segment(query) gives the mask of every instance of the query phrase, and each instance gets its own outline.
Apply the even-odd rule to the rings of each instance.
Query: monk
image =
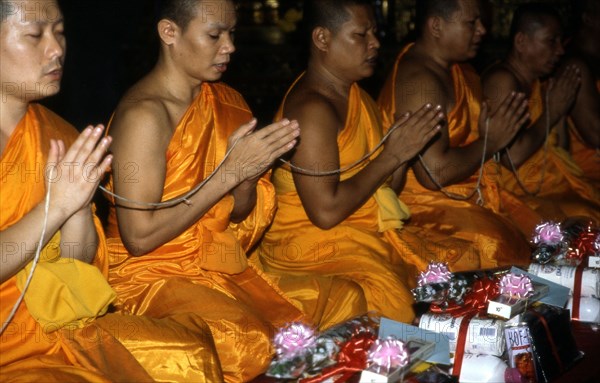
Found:
[[[379,95],[378,104],[383,113],[384,126],[405,112],[415,111],[424,101],[441,105],[448,118],[440,133],[412,164],[400,196],[412,210],[411,224],[430,230],[439,230],[449,235],[471,241],[475,257],[470,258],[470,264],[462,266],[467,269],[486,268],[515,264],[526,264],[530,253],[525,237],[503,214],[506,206],[501,202],[495,175],[497,166],[491,159],[494,153],[508,144],[525,118],[526,101],[523,95],[515,92],[502,100],[502,110],[492,114],[481,100],[480,81],[474,70],[464,62],[476,56],[479,45],[486,31],[481,21],[479,3],[472,0],[424,0],[417,3],[419,35],[415,43],[405,46],[397,57],[394,67]],[[533,229],[539,220],[537,216],[528,221],[526,232]],[[516,219],[517,224],[527,224],[526,220]],[[514,203],[519,207],[525,205],[515,199]]]
[[[409,225],[403,227],[403,221],[409,217],[409,212],[389,185],[401,184],[408,162],[438,132],[441,110],[433,105],[425,105],[411,116],[401,118],[381,149],[377,149],[383,134],[379,113],[372,99],[358,86],[357,81],[372,75],[379,47],[373,13],[368,1],[344,0],[309,1],[305,8],[305,20],[310,40],[310,57],[306,71],[291,87],[282,103],[277,118],[284,115],[297,119],[302,128],[300,142],[291,155],[290,163],[276,169],[272,178],[277,192],[278,209],[273,223],[260,245],[256,254],[267,271],[287,275],[307,276],[314,275],[335,276],[354,281],[362,287],[370,310],[376,310],[386,317],[409,323],[414,317],[409,289],[415,285],[417,271],[425,268],[429,261],[445,258],[445,251],[456,251],[455,257],[468,256],[457,250],[463,243],[431,231],[416,231]]]
[[[79,382],[148,382],[153,380],[117,339],[117,329],[104,329],[93,319],[106,313],[114,294],[103,275],[106,258],[103,231],[90,202],[101,178],[110,165],[112,157],[105,153],[111,141],[110,137],[102,138],[103,126],[88,127],[80,135],[71,125],[49,110],[34,102],[59,92],[65,53],[63,17],[55,0],[35,0],[11,1],[1,0],[0,5],[0,143],[0,220],[2,264],[0,274],[0,381]],[[39,246],[41,256],[33,274],[31,266]],[[124,329],[129,323],[113,318]],[[32,274],[31,284],[25,283]],[[19,304],[22,294],[25,300]]]
[[[530,121],[517,135],[507,148],[502,150],[501,187],[525,202],[545,219],[560,220],[570,216],[586,215],[598,219],[600,215],[600,192],[590,183],[585,180],[583,173],[564,149],[559,145],[558,134],[575,102],[581,83],[581,70],[575,65],[567,66],[564,71],[547,82],[542,79],[552,74],[564,52],[562,44],[562,30],[559,15],[550,6],[532,3],[518,8],[513,17],[511,28],[511,48],[506,59],[488,69],[483,78],[483,89],[493,111],[499,108],[499,100],[514,92],[525,92],[529,100]]]
[[[206,321],[211,329],[226,381],[235,382],[248,381],[265,370],[272,355],[271,339],[276,328],[297,320],[312,322],[316,326],[339,322],[355,311],[366,311],[361,289],[344,281],[336,282],[331,279],[313,280],[312,289],[304,290],[305,296],[285,297],[277,285],[288,281],[270,279],[259,267],[247,264],[246,251],[255,245],[275,213],[274,190],[265,173],[276,159],[294,147],[299,133],[298,121],[284,119],[259,130],[245,101],[239,93],[219,81],[235,50],[232,38],[236,23],[234,4],[231,0],[191,1],[173,0],[163,2],[157,27],[161,47],[157,65],[124,95],[115,112],[110,127],[114,160],[109,187],[117,196],[110,211],[107,232],[111,263],[109,279],[118,294],[117,307],[121,312],[155,318],[167,318],[194,331],[196,321]],[[202,183],[199,190],[191,190]]]
[[[596,0],[579,0],[574,2],[576,15],[575,22],[578,27],[576,32],[567,46],[559,71],[563,71],[566,66],[573,65],[580,69],[581,83],[568,119],[569,129],[568,141],[566,145],[574,161],[582,170],[585,178],[592,182],[596,188],[600,188],[600,106],[600,54],[600,41],[597,37],[600,33],[600,2]]]

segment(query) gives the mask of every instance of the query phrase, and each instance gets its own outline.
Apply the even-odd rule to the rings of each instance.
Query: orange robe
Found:
[[[584,141],[578,133],[572,121],[569,119],[570,152],[575,162],[582,170],[586,178],[593,183],[596,188],[600,188],[600,149],[596,148],[592,148],[584,143]],[[597,80],[596,84],[599,92],[600,92],[600,80]]]
[[[409,289],[414,287],[418,269],[424,269],[430,261],[435,260],[454,249],[446,246],[447,236],[440,237],[434,232],[419,231],[412,227],[382,229],[379,223],[386,205],[382,202],[381,193],[387,193],[394,200],[388,201],[400,205],[398,198],[388,185],[384,185],[356,211],[342,222],[330,230],[323,230],[314,225],[308,218],[296,189],[293,178],[286,165],[275,170],[273,177],[277,195],[278,209],[273,222],[257,250],[258,257],[266,270],[272,273],[301,276],[312,275],[332,276],[349,280],[359,284],[365,293],[369,310],[376,310],[386,317],[409,323],[415,317],[412,307],[413,299]],[[337,140],[340,156],[340,166],[344,168],[358,160],[371,151],[382,139],[381,121],[374,101],[355,84],[351,87],[346,123]],[[354,169],[341,175],[342,180],[350,177],[361,169]],[[286,294],[304,287],[300,285],[287,286]],[[402,215],[394,213],[392,219],[401,223]],[[459,241],[452,240],[453,244],[463,244]],[[278,112],[281,116],[283,104]]]
[[[534,196],[529,195],[525,192],[512,171],[505,168],[501,169],[502,188],[516,196],[538,212],[544,219],[561,220],[570,216],[589,216],[600,221],[600,191],[586,180],[583,172],[564,149],[557,145],[557,136],[556,131],[552,131],[549,138],[547,156],[546,160],[543,146],[521,165],[517,172],[519,179],[530,192],[535,191],[538,187],[545,166],[545,174],[541,186],[540,192]],[[542,86],[539,81],[534,84],[529,103],[529,109],[532,121],[536,121],[543,116]]]
[[[110,209],[107,233],[111,264],[109,278],[118,295],[117,307],[122,311],[133,314],[166,319],[183,325],[193,331],[197,321],[206,320],[212,332],[226,381],[248,381],[265,370],[272,355],[271,341],[275,328],[292,321],[306,320],[299,301],[304,298],[299,295],[292,301],[281,293],[274,280],[269,279],[255,264],[247,264],[246,253],[257,241],[271,221],[275,211],[274,188],[265,177],[258,181],[256,207],[243,222],[236,224],[229,222],[234,200],[231,195],[225,196],[198,221],[175,238],[150,253],[140,257],[132,257],[121,242],[115,208]],[[226,85],[204,83],[200,92],[177,126],[166,152],[167,164],[163,200],[168,200],[186,193],[208,176],[224,157],[227,147],[227,140],[234,130],[251,119],[252,115],[241,95]],[[330,311],[330,318],[338,315],[337,310],[325,307],[333,301],[322,295],[308,294],[316,300],[308,302],[316,314]],[[339,305],[353,301],[340,295]],[[315,288],[328,285],[313,281]]]
[[[539,223],[540,217],[515,198],[511,196],[502,196],[498,188],[498,164],[489,160],[484,166],[480,197],[477,193],[469,200],[456,200],[448,197],[439,191],[433,191],[421,186],[412,169],[408,171],[406,184],[400,195],[410,208],[412,213],[411,223],[426,230],[437,230],[455,238],[467,240],[472,243],[471,257],[463,260],[462,269],[489,268],[517,264],[524,265],[528,263],[530,251],[525,238],[513,224],[517,222],[525,233]],[[481,94],[479,77],[469,66],[456,64],[451,68],[455,94],[455,105],[447,117],[450,142],[450,147],[459,147],[468,145],[479,138],[478,122],[479,118]],[[404,48],[397,58],[392,74],[382,89],[378,100],[378,104],[383,114],[384,127],[389,127],[394,123],[396,114],[395,87],[397,73],[400,60],[413,44]],[[461,195],[468,195],[475,188],[479,174],[479,168],[473,175],[461,182],[444,188],[450,192]],[[505,217],[507,208],[521,213],[518,218],[510,221]],[[452,265],[456,260],[448,257],[447,261]],[[431,169],[435,174],[436,169]]]
[[[50,332],[36,321],[30,313],[25,301],[19,307],[14,317],[0,338],[0,382],[25,381],[52,382],[113,382],[152,381],[150,377],[132,356],[116,338],[118,334],[99,326],[99,321],[80,329],[63,329]],[[51,139],[62,139],[67,147],[78,137],[77,131],[57,115],[37,104],[32,104],[10,137],[1,159],[0,179],[0,230],[4,230],[15,224],[45,198],[44,170]],[[21,293],[17,285],[17,275],[0,284],[0,322],[4,324]],[[100,241],[95,263],[103,271],[107,272],[106,250],[103,242],[104,238],[100,222],[95,221]],[[3,244],[2,257],[20,256],[19,245]],[[121,316],[109,314],[111,320],[124,326],[130,324],[125,321],[119,322]],[[34,293],[28,289],[27,294]]]

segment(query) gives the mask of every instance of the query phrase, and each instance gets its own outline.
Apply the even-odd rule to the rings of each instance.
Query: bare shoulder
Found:
[[[343,125],[344,121],[339,112],[334,102],[322,93],[313,89],[300,89],[289,94],[284,107],[284,114],[287,118],[297,120],[299,123],[303,132],[309,129],[315,129],[324,130],[330,127],[336,131]]]
[[[495,64],[486,70],[482,75],[482,81],[484,88],[492,86],[500,87],[510,89],[519,89],[519,83],[517,78],[514,73],[507,68],[503,65],[499,64]]]
[[[152,147],[168,145],[174,126],[174,124],[169,114],[169,110],[167,105],[168,101],[158,95],[153,94],[142,87],[136,85],[127,92],[120,101],[114,114],[109,131],[114,140],[113,146],[128,146],[134,143],[136,146],[142,143],[148,144]]]
[[[398,72],[395,83],[396,93],[396,104],[397,113],[401,114],[408,111],[413,112],[419,109],[425,104],[440,105],[444,106],[446,110],[449,110],[453,104],[453,85],[450,75],[435,70],[422,59],[413,55],[406,55],[408,56],[399,63]]]

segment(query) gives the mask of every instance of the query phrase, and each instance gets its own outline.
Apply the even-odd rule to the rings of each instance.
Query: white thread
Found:
[[[527,189],[519,177],[518,172],[510,155],[509,148],[505,148],[506,155],[512,170],[517,182],[521,188],[527,195],[532,196],[536,196],[541,190],[545,176],[546,171],[547,167],[547,162],[548,148],[550,128],[550,122],[548,102],[549,98],[549,90],[547,90],[545,94],[545,114],[546,120],[544,149],[544,153],[543,166],[541,176],[537,186],[536,190],[532,192]]]
[[[15,304],[1,330],[0,331],[0,335],[2,335],[14,317],[20,305],[24,299],[25,294],[31,282],[36,268],[39,261],[47,227],[49,212],[50,201],[51,185],[51,178],[49,175],[48,180],[48,185],[45,200],[44,210],[44,214],[45,214],[43,223],[42,230],[39,242],[36,247],[36,252],[32,264],[31,270],[24,286],[21,294],[19,298]]]
[[[487,150],[487,144],[489,129],[489,117],[487,117],[485,121],[485,128],[484,143],[481,163],[477,182],[475,188],[467,195],[462,195],[447,191],[436,179],[431,171],[427,166],[421,154],[419,154],[419,160],[428,175],[438,189],[447,197],[456,200],[470,200],[477,192],[478,196],[476,203],[481,206],[485,203],[481,189],[481,184],[485,162],[485,158]]]
[[[392,127],[373,150],[365,155],[360,159],[349,165],[344,168],[340,168],[335,170],[321,172],[309,170],[304,168],[299,167],[294,165],[290,162],[280,158],[279,161],[289,166],[293,170],[301,174],[312,176],[327,176],[341,174],[350,170],[356,167],[363,162],[367,160],[378,151],[391,134],[398,128],[403,124],[401,124]]]

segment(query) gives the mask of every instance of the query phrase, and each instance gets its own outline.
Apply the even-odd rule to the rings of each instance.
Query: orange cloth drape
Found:
[[[57,382],[76,381],[105,382],[151,381],[150,377],[116,338],[116,334],[93,324],[81,329],[66,329],[48,332],[29,314],[26,304],[22,303],[0,340],[0,382],[21,381]],[[61,139],[68,148],[77,137],[77,131],[62,119],[42,106],[33,103],[10,137],[1,159],[0,179],[0,231],[15,224],[44,199],[46,189],[44,171],[51,139]],[[10,312],[21,293],[16,284],[16,276],[0,284],[0,316],[2,324],[7,320]],[[100,223],[95,221],[100,241],[94,265],[106,274],[107,266],[103,232]],[[22,244],[8,244],[3,242],[2,257],[21,256]],[[121,317],[115,316],[117,322]]]
[[[194,332],[198,321],[206,321],[212,333],[226,381],[247,381],[265,370],[272,355],[271,339],[275,328],[292,321],[305,319],[300,307],[282,294],[275,281],[266,276],[255,264],[246,264],[246,253],[259,239],[275,213],[274,188],[264,177],[258,181],[256,207],[246,220],[238,224],[232,224],[229,220],[234,201],[232,196],[226,196],[211,209],[197,222],[174,239],[142,257],[131,257],[121,242],[118,231],[116,211],[111,207],[107,232],[111,264],[109,279],[118,294],[117,305],[122,312],[169,320]],[[204,83],[199,94],[176,127],[166,153],[167,165],[163,201],[185,194],[212,172],[226,154],[227,140],[234,130],[251,119],[251,113],[241,95],[226,85]]]
[[[483,207],[477,204],[478,193],[469,200],[463,201],[455,200],[445,196],[442,192],[426,189],[420,184],[412,170],[408,172],[406,184],[400,195],[410,208],[412,213],[411,224],[427,230],[438,230],[452,237],[469,241],[473,244],[469,256],[463,259],[447,259],[451,266],[456,262],[460,262],[460,269],[488,268],[512,264],[527,264],[530,251],[523,235],[515,227],[515,223],[526,232],[532,228],[539,222],[540,218],[516,198],[503,195],[498,186],[499,165],[489,160],[484,166],[481,188],[481,196]],[[455,64],[452,68],[455,96],[455,105],[448,115],[447,120],[451,147],[459,147],[467,145],[479,138],[478,122],[480,111],[481,90],[479,77],[470,66]],[[378,104],[383,114],[384,127],[389,127],[394,123],[396,111],[395,86],[399,62],[412,46],[412,43],[403,49],[397,58],[392,74],[382,89],[378,100]],[[476,187],[479,170],[470,177],[463,181],[444,188],[450,192],[466,196]],[[507,209],[519,212],[519,216],[509,221],[506,217]]]
[[[584,141],[578,133],[571,119],[569,119],[570,152],[574,161],[582,170],[585,176],[596,188],[600,188],[600,149],[596,148],[592,148],[584,143]],[[597,88],[600,93],[600,80],[597,80],[596,85]]]
[[[567,217],[585,215],[600,220],[600,191],[586,180],[583,172],[564,149],[557,145],[557,136],[556,131],[552,131],[549,138],[547,156],[546,160],[543,146],[518,168],[518,177],[531,192],[537,189],[545,163],[546,169],[540,192],[534,196],[527,195],[519,184],[514,174],[510,170],[503,168],[501,176],[502,182],[502,189],[508,191],[526,203],[546,219],[561,220]],[[534,84],[530,97],[529,106],[531,121],[535,122],[540,118],[544,118],[542,94],[544,90],[542,85],[539,81]]]
[[[278,210],[272,225],[258,248],[257,253],[266,270],[273,273],[298,276],[319,275],[344,279],[357,283],[364,291],[369,309],[379,311],[382,315],[399,321],[410,322],[414,317],[412,306],[413,300],[409,289],[415,285],[417,269],[424,269],[430,260],[436,260],[446,252],[456,251],[446,243],[448,239],[433,232],[419,231],[409,225],[400,230],[388,229],[381,233],[378,219],[381,207],[373,196],[366,203],[341,223],[329,230],[323,230],[312,224],[307,215],[295,187],[292,175],[285,165],[274,172],[273,179],[277,192]],[[379,143],[383,135],[378,111],[373,100],[355,84],[351,87],[346,123],[337,140],[340,156],[340,166],[344,168],[360,159]],[[287,285],[286,293],[292,294],[294,290],[303,288],[302,284]],[[341,175],[342,180],[351,177],[359,168]],[[464,244],[460,241],[453,240],[453,245]],[[282,114],[283,104],[278,115]]]

